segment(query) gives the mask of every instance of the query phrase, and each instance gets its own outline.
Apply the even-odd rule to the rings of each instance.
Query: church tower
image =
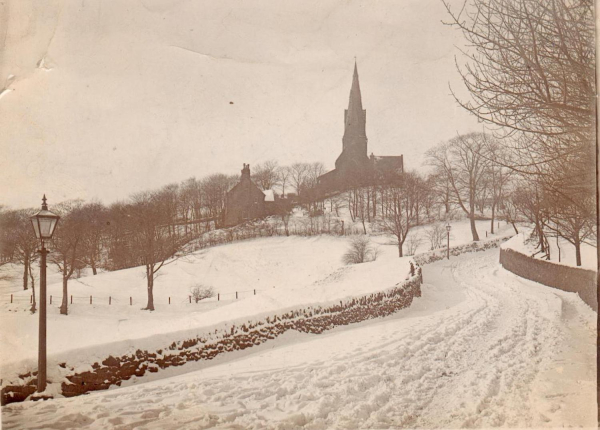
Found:
[[[366,110],[363,110],[357,65],[355,61],[354,74],[350,92],[348,108],[344,113],[344,133],[342,141],[343,145],[343,149],[335,164],[337,169],[342,170],[361,168],[365,167],[369,160],[367,154],[366,119]]]

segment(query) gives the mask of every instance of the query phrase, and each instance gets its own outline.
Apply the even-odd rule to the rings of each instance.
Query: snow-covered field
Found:
[[[595,427],[596,399],[595,370],[595,314],[574,295],[524,280],[502,269],[498,263],[498,249],[437,262],[424,268],[423,294],[410,308],[386,318],[338,328],[321,335],[303,335],[290,333],[256,348],[225,355],[209,363],[190,363],[172,372],[194,372],[141,384],[155,376],[140,378],[134,386],[67,399],[13,404],[3,407],[4,428],[154,428],[158,429],[239,428],[365,428],[552,427],[573,426]]]

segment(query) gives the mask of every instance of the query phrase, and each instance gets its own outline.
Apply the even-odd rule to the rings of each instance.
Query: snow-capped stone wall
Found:
[[[487,241],[471,242],[450,248],[450,256],[458,256],[465,253],[469,253],[483,251],[494,248],[498,248],[502,243],[511,238],[508,236]],[[419,254],[413,257],[414,261],[421,266],[432,263],[436,261],[442,260],[447,258],[447,248],[439,249]]]
[[[342,301],[335,305],[320,306],[316,305],[288,311],[245,324],[231,326],[226,330],[208,333],[187,339],[182,339],[155,351],[138,350],[134,353],[115,357],[109,354],[102,362],[91,365],[91,370],[79,372],[67,363],[62,363],[58,366],[64,369],[65,380],[61,385],[61,394],[66,397],[75,396],[93,391],[107,389],[112,385],[120,386],[122,382],[136,376],[140,377],[149,372],[154,372],[172,366],[181,366],[188,362],[203,360],[210,360],[222,353],[249,348],[275,338],[289,330],[318,334],[335,327],[386,316],[411,305],[413,298],[421,296],[422,272],[417,266],[415,275],[393,287],[383,291]],[[36,371],[31,374],[20,375],[25,383],[19,386],[7,386],[2,389],[2,405],[23,400],[35,391]]]
[[[500,248],[500,262],[505,269],[510,271],[521,277],[540,283],[547,286],[559,289],[564,291],[577,293],[584,302],[597,312],[598,306],[596,288],[597,275],[595,271],[562,265],[547,261],[533,258],[509,248]]]

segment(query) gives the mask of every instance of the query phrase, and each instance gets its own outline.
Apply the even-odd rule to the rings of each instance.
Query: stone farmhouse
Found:
[[[242,169],[240,182],[227,192],[224,212],[223,213],[222,223],[223,227],[229,227],[237,225],[250,220],[262,218],[272,215],[278,215],[280,211],[285,210],[286,202],[276,196],[272,190],[262,191],[251,179],[250,168],[250,164],[244,164]]]

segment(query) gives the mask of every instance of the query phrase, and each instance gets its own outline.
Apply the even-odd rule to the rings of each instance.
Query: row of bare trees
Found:
[[[181,252],[184,244],[218,225],[226,203],[226,193],[240,180],[238,175],[213,174],[202,179],[191,178],[179,184],[169,184],[158,190],[138,193],[125,200],[106,206],[98,202],[85,203],[79,199],[52,205],[52,210],[62,217],[50,246],[52,250],[48,260],[62,273],[63,293],[61,313],[68,314],[68,281],[86,267],[96,276],[99,269],[114,270],[143,265],[146,270],[148,297],[147,309],[154,309],[153,296],[154,280],[157,272]],[[2,261],[23,264],[23,288],[34,287],[35,277],[32,265],[38,258],[39,245],[34,236],[29,219],[36,209],[9,210],[3,207],[0,213],[0,245]],[[325,172],[322,163],[296,163],[288,167],[279,167],[275,161],[267,161],[254,170],[253,181],[263,189],[293,190],[298,195],[308,194],[316,185],[318,176]],[[283,218],[287,221],[289,217],[282,213]]]
[[[255,184],[263,190],[273,189],[278,191],[283,198],[291,192],[298,196],[304,197],[305,195],[313,193],[318,182],[318,178],[326,172],[323,163],[319,162],[307,163],[300,162],[287,166],[281,166],[274,160],[268,160],[263,163],[256,165],[252,170],[252,178]]]
[[[575,246],[577,265],[581,265],[581,244],[595,238],[597,219],[596,184],[596,89],[594,4],[593,0],[469,0],[454,10],[448,2],[444,2],[450,17],[448,24],[463,32],[467,47],[463,52],[464,63],[457,68],[469,95],[466,99],[455,95],[456,101],[490,128],[502,148],[498,157],[470,144],[469,155],[473,170],[488,162],[500,173],[505,169],[516,177],[511,187],[510,197],[505,202],[506,218],[510,219],[520,214],[532,223],[540,252],[549,254],[546,235],[553,234],[564,238]],[[476,192],[477,184],[469,184],[471,191]],[[462,208],[468,213],[472,211],[472,206]],[[437,165],[443,165],[439,158],[435,157]]]

